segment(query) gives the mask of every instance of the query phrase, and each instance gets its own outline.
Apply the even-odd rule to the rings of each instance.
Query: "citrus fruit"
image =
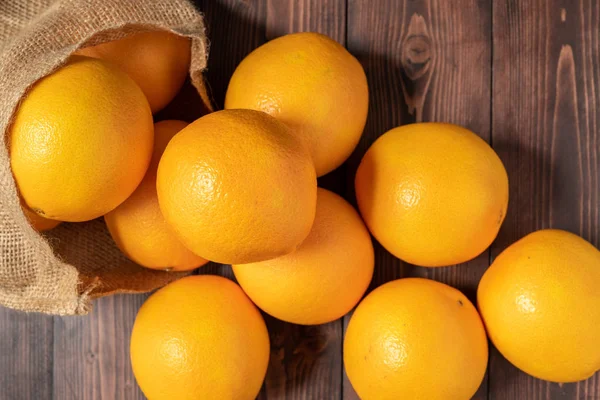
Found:
[[[343,198],[327,190],[318,188],[316,216],[310,233],[297,250],[287,255],[274,259],[257,263],[234,266],[233,268],[237,281],[256,305],[266,312],[279,319],[293,323],[309,325],[326,323],[340,318],[352,309],[358,302],[367,288],[373,275],[374,255],[370,236],[359,215]]]
[[[176,236],[165,220],[159,208],[156,189],[156,172],[160,158],[171,138],[180,130],[187,126],[187,122],[172,120],[157,122],[154,128],[155,135],[154,144],[154,151],[150,165],[141,183],[128,199],[104,217],[110,233],[120,250],[136,263],[149,268],[181,271],[194,269],[208,262],[186,248]]]
[[[600,252],[589,243],[577,235],[562,230],[542,230],[530,234],[508,247],[494,261],[481,280],[478,290],[478,305],[490,338],[502,355],[518,368],[535,377],[556,382],[572,382],[586,379],[600,369],[600,347],[597,342],[600,336]]]
[[[39,215],[32,211],[26,206],[22,205],[22,209],[25,216],[31,225],[36,231],[41,232],[47,231],[52,229],[59,225],[61,221],[54,220],[45,218]]]
[[[124,73],[115,67],[102,61],[82,56],[73,56],[65,66],[36,83],[21,103],[15,115],[10,134],[10,152],[12,172],[25,203],[33,211],[46,218],[73,222],[89,220],[102,216],[125,200],[135,189],[144,176],[152,155],[153,137],[153,126],[152,117],[147,101],[138,86]]]
[[[219,276],[203,275],[183,278],[164,287],[151,296],[139,310],[132,331],[130,347],[131,363],[136,380],[146,397],[153,400],[256,399],[266,374],[270,349],[268,333],[262,315],[237,284]]]
[[[307,237],[313,223],[316,205],[316,177],[308,151],[284,124],[265,113],[251,110],[225,110],[206,115],[186,127],[171,140],[159,163],[157,182],[158,199],[163,214],[185,245],[195,253],[209,260],[227,264],[238,264],[262,261],[290,253]]]
[[[474,305],[459,291],[442,283],[420,278],[407,278],[386,283],[373,291],[359,304],[349,322],[344,343],[344,363],[349,380],[360,398],[364,400],[409,399],[420,400],[468,400],[475,394],[485,375],[488,357],[488,347],[484,327]]]
[[[502,162],[488,144],[472,132],[456,125],[441,123],[418,123],[392,129],[376,140],[364,156],[358,168],[355,180],[356,197],[361,214],[372,234],[387,250],[400,259],[419,266],[436,267],[462,263],[474,258],[485,250],[495,238],[506,215],[508,200],[508,178]]]
[[[308,142],[318,176],[324,175],[341,165],[350,155],[358,143],[365,125],[368,108],[368,89],[366,77],[361,65],[344,47],[323,34],[306,32],[287,35],[273,40],[254,50],[239,64],[230,81],[225,100],[225,109],[239,108],[254,109],[269,113],[288,125],[301,137]]]
[[[146,96],[153,113],[162,109],[173,99],[182,86],[188,74],[191,54],[190,47],[190,39],[165,31],[151,31],[136,34],[120,39],[81,49],[76,53],[78,54],[110,61],[129,75],[139,86]]]

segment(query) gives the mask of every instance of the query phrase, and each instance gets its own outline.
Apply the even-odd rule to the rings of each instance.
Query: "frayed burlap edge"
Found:
[[[7,147],[0,148],[0,304],[17,310],[62,315],[81,315],[91,311],[91,299],[113,293],[130,293],[150,291],[184,275],[145,269],[126,259],[114,245],[103,222],[99,220],[81,224],[63,224],[44,237],[31,228],[21,210],[16,186],[12,176]],[[6,136],[12,116],[20,100],[35,82],[60,67],[74,51],[80,48],[124,37],[141,31],[161,29],[191,38],[192,50],[190,77],[206,106],[211,109],[202,74],[206,64],[208,51],[202,15],[186,0],[34,0],[27,2],[1,2],[0,10],[0,131]]]

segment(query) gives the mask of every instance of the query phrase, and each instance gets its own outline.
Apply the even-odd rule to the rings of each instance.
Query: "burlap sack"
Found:
[[[15,183],[11,173],[7,146],[0,146],[0,304],[15,309],[63,315],[86,314],[91,310],[91,299],[113,293],[150,291],[180,277],[180,274],[145,269],[126,259],[114,245],[101,219],[81,224],[63,224],[46,235],[40,235],[30,227],[21,210]],[[0,0],[0,131],[6,136],[11,119],[20,99],[32,84],[62,65],[70,54],[79,48],[123,37],[142,30],[163,29],[192,38],[192,59],[190,73],[192,82],[208,106],[202,75],[207,59],[207,46],[202,15],[187,0]]]

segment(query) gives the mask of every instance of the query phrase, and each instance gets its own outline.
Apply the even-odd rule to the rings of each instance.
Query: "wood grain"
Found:
[[[236,67],[245,56],[265,41],[288,33],[302,31],[317,31],[328,35],[343,44],[345,37],[345,1],[316,0],[295,2],[291,1],[262,0],[258,1],[199,1],[198,5],[205,13],[212,49],[209,61],[207,77],[212,89],[212,94],[218,108],[222,108],[228,82]],[[271,344],[271,356],[268,373],[259,398],[264,399],[288,398],[293,399],[340,398],[342,369],[341,358],[341,341],[342,327],[340,321],[314,327],[303,327],[285,323],[264,314],[270,334]],[[344,191],[344,173],[341,169],[320,180],[320,184],[339,193]],[[200,274],[216,274],[235,279],[229,266],[212,263],[198,270]]]
[[[205,15],[205,22],[207,26],[207,33],[210,40],[210,51],[206,75],[217,109],[223,108],[225,94],[229,80],[235,69],[244,57],[265,41],[266,36],[265,29],[267,0],[195,0],[194,2]]]
[[[53,317],[36,314],[27,314],[0,307],[0,398],[4,400],[47,400],[52,399],[53,371]]]
[[[348,8],[349,28],[348,49],[357,55],[367,73],[370,87],[370,110],[366,128],[359,146],[348,162],[348,179],[353,180],[356,169],[363,155],[374,140],[388,130],[400,125],[421,121],[439,121],[456,123],[467,127],[490,141],[491,17],[489,4],[474,0],[457,3],[441,1],[408,1],[390,2],[383,0],[368,3],[350,0]],[[406,265],[379,248],[377,252],[379,267],[373,284],[379,284],[403,276],[414,275],[425,276],[449,283],[472,295],[479,277],[487,266],[487,254],[483,255],[466,266],[443,268],[423,268]],[[350,197],[354,198],[353,185],[349,185]]]
[[[264,388],[259,399],[338,399],[341,395],[342,361],[342,327],[341,320],[322,325],[306,327],[285,323],[270,317],[266,318],[271,337],[272,354],[269,369]],[[346,5],[344,0],[313,0],[291,1],[267,0],[266,36],[268,40],[293,32],[313,31],[325,34],[342,44],[345,43],[346,23]],[[340,168],[319,180],[319,185],[339,193],[344,191],[344,169]]]
[[[600,185],[599,180],[600,154],[600,90],[600,4],[595,1],[566,2],[538,0],[529,2],[496,2],[493,11],[494,37],[492,130],[494,147],[504,162],[509,174],[511,198],[507,217],[499,237],[492,250],[493,257],[510,244],[534,230],[551,227],[565,229],[581,235],[595,245],[599,246],[600,218]],[[507,362],[498,352],[493,352],[490,367],[490,399],[600,399],[600,378],[598,374],[584,382],[561,385],[540,381],[519,371]]]
[[[54,363],[53,400],[92,400],[99,399],[124,400],[145,399],[134,379],[129,358],[129,342],[131,331],[137,311],[147,296],[143,295],[116,295],[95,301],[93,312],[84,317],[54,317]]]
[[[417,121],[447,121],[467,126],[491,143],[506,165],[511,186],[508,216],[491,251],[464,265],[430,270],[402,263],[376,244],[376,272],[371,288],[403,276],[424,276],[457,286],[473,300],[476,286],[489,261],[512,242],[536,229],[554,227],[571,230],[600,247],[600,2],[593,0],[543,0],[494,2],[490,0],[297,0],[194,0],[205,15],[212,46],[207,74],[217,108],[221,108],[229,79],[239,61],[260,44],[287,33],[307,30],[325,33],[346,46],[364,66],[370,84],[370,109],[365,132],[356,151],[340,169],[318,180],[320,185],[342,194],[354,205],[354,174],[362,156],[376,138],[393,127]],[[36,399],[144,399],[133,377],[129,363],[129,336],[136,312],[147,296],[124,295],[98,300],[94,312],[86,317],[51,317],[0,309],[0,400]],[[342,369],[343,331],[350,317],[321,326],[305,327],[285,323],[264,315],[270,332],[272,351],[268,374],[259,399],[357,399]],[[474,399],[507,400],[600,400],[600,375],[576,384],[557,385],[532,378],[517,370],[492,348],[488,375]],[[186,107],[170,106],[157,117],[195,119],[193,94],[182,93]],[[229,266],[210,264],[198,272],[234,277]]]
[[[366,71],[370,87],[370,111],[365,132],[357,149],[348,162],[347,181],[352,182],[360,160],[372,142],[386,131],[399,125],[423,121],[439,121],[456,123],[468,127],[486,140],[490,139],[491,67],[491,3],[483,1],[390,1],[380,0],[368,2],[348,0],[348,49],[357,55]],[[376,243],[376,268],[372,288],[391,280],[407,276],[423,276],[447,283],[460,289],[473,299],[477,283],[488,265],[490,255],[486,252],[476,259],[463,265],[445,268],[429,269],[408,265],[392,256]],[[344,383],[344,399],[357,399],[346,377]],[[474,398],[481,399],[487,398],[487,377]],[[354,198],[353,187],[350,183],[349,195]]]

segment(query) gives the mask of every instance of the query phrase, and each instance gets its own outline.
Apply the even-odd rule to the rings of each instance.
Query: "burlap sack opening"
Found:
[[[14,309],[62,315],[87,314],[91,309],[91,299],[115,293],[150,291],[182,276],[182,274],[148,270],[126,259],[115,246],[101,219],[79,224],[64,224],[44,235],[40,235],[30,227],[21,210],[16,186],[11,172],[7,145],[0,148],[0,304]],[[36,81],[60,67],[71,54],[79,48],[121,38],[141,31],[163,29],[192,39],[191,80],[205,104],[197,106],[211,108],[202,75],[207,59],[208,52],[202,15],[186,0],[28,0],[0,2],[0,130],[6,138],[8,128],[19,101]]]

